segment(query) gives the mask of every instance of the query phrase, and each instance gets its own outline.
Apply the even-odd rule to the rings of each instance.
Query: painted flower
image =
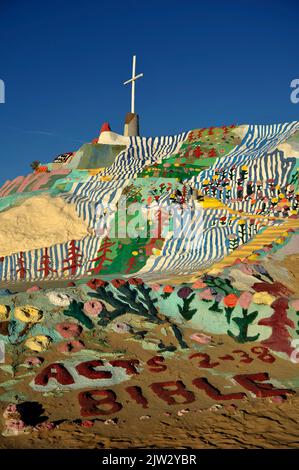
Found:
[[[56,329],[60,335],[64,338],[72,338],[77,337],[81,334],[82,330],[81,326],[75,323],[67,322],[62,322],[56,325]]]
[[[82,427],[89,428],[94,426],[94,422],[90,420],[83,420],[80,424]]]
[[[205,284],[201,279],[199,279],[195,281],[192,286],[193,289],[199,289],[203,288],[207,286],[206,282]]]
[[[101,312],[102,311],[104,306],[103,306],[102,302],[101,302],[97,300],[89,300],[84,304],[84,308],[83,309],[84,313],[93,317],[97,317]]]
[[[118,333],[123,334],[127,333],[131,331],[131,329],[130,325],[129,325],[124,322],[117,322],[113,324],[112,327],[113,330]]]
[[[252,300],[253,295],[249,292],[242,292],[242,293],[239,298],[238,302],[242,309],[243,309],[247,310],[249,307]]]
[[[60,292],[50,291],[52,292],[48,292],[46,295],[48,298],[49,302],[56,306],[64,307],[68,307],[70,305],[71,301],[70,297],[68,294]]]
[[[179,289],[177,293],[178,297],[179,297],[183,299],[187,298],[193,292],[192,288],[188,287],[189,286],[184,286]]]
[[[41,423],[35,426],[34,429],[34,430],[39,431],[44,431],[44,430],[48,431],[53,430],[56,426],[54,422],[47,421],[42,423]]]
[[[156,292],[160,290],[161,286],[159,284],[155,283],[153,284],[151,284],[149,285],[152,290]]]
[[[291,305],[291,307],[297,311],[299,311],[299,299],[296,299],[292,301],[290,305]]]
[[[5,419],[10,418],[14,416],[19,415],[18,409],[16,404],[11,403],[9,404],[8,404],[3,413],[4,420]]]
[[[8,434],[13,435],[17,435],[25,431],[26,425],[23,420],[19,419],[10,419],[5,422],[5,430]]]
[[[211,336],[206,335],[202,333],[195,333],[190,336],[190,339],[197,342],[201,344],[207,344],[211,342],[212,338]]]
[[[206,289],[198,294],[201,299],[204,300],[213,300],[213,296],[211,291],[208,287],[208,289]]]
[[[170,294],[174,291],[174,287],[171,286],[171,285],[167,285],[163,287],[163,292],[166,293]]]
[[[231,307],[229,308],[235,307],[238,301],[238,296],[234,294],[230,294],[226,296],[225,296],[223,300],[223,302],[226,307]]]
[[[34,356],[30,356],[25,359],[24,364],[25,364],[31,367],[37,366],[41,365],[44,361],[45,360],[41,357]]]
[[[28,338],[25,342],[25,346],[30,349],[37,352],[41,352],[46,350],[49,346],[51,342],[51,338],[48,337],[43,335],[39,335]]]
[[[142,285],[144,284],[143,280],[140,278],[129,278],[128,281],[129,284],[134,286],[135,284],[135,286]]]
[[[5,321],[9,319],[10,308],[9,307],[4,305],[0,305],[0,321]]]
[[[108,282],[104,281],[100,279],[91,279],[87,284],[87,286],[94,290],[96,290],[100,287],[104,287],[107,286]]]
[[[257,304],[260,304],[271,305],[275,299],[275,297],[265,291],[261,291],[263,292],[257,292],[253,294],[253,296],[252,301]]]
[[[14,313],[14,317],[18,320],[25,323],[35,323],[39,322],[43,319],[43,315],[42,311],[34,307],[26,305],[21,307],[16,307]]]
[[[126,284],[127,281],[123,279],[115,279],[111,281],[111,283],[114,287],[118,289],[122,286]]]
[[[57,346],[57,350],[60,352],[65,353],[74,353],[78,352],[84,348],[85,346],[83,342],[79,340],[72,340],[65,343],[60,344]]]
[[[26,292],[36,292],[41,290],[41,288],[39,286],[35,285],[31,287],[26,290]]]

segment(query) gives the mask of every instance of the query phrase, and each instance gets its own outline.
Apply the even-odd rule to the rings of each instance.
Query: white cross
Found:
[[[135,114],[135,81],[139,78],[143,77],[143,73],[140,74],[136,76],[135,74],[136,72],[136,55],[134,55],[133,58],[132,74],[132,78],[123,83],[125,84],[124,85],[131,83],[132,83],[131,102],[131,113]]]

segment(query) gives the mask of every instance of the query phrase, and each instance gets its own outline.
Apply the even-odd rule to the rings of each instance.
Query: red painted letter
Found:
[[[106,415],[116,413],[122,409],[122,405],[116,401],[116,394],[111,390],[93,390],[89,391],[81,392],[78,396],[79,402],[81,406],[81,416]],[[101,405],[108,405],[110,409],[100,409],[97,407]],[[98,400],[92,397],[95,396],[104,397]]]
[[[127,387],[126,390],[132,399],[134,399],[137,403],[138,404],[142,405],[143,408],[148,408],[148,400],[143,396],[141,387],[137,386],[129,386],[131,387]]]
[[[177,401],[173,398],[173,395],[177,395],[183,397],[185,401],[180,403],[183,404],[186,404],[195,401],[195,396],[193,392],[186,390],[185,386],[182,381],[169,381],[167,382],[154,383],[150,385],[150,386],[154,393],[155,393],[168,404],[171,405],[175,404],[181,404]],[[175,390],[168,390],[167,387],[175,387]]]
[[[247,374],[237,375],[232,378],[236,381],[241,385],[248,390],[252,392],[258,397],[262,397],[279,396],[289,394],[294,394],[295,392],[289,389],[277,389],[270,383],[259,384],[255,381],[262,382],[269,379],[269,374],[264,372],[265,373]]]
[[[48,366],[40,373],[36,376],[34,381],[36,385],[40,385],[45,386],[47,385],[50,378],[54,378],[59,384],[64,385],[70,385],[74,383],[73,377],[71,375],[64,366],[63,364],[57,363],[53,363]]]
[[[226,394],[223,395],[217,388],[210,384],[206,378],[195,378],[192,383],[198,388],[205,391],[207,395],[213,399],[218,401],[221,400],[230,400],[241,399],[246,397],[246,394],[242,392]]]
[[[88,361],[80,364],[76,366],[76,369],[79,374],[84,376],[90,379],[109,379],[112,377],[112,373],[109,371],[98,371],[94,370],[96,367],[103,366],[103,361],[99,360],[95,360],[91,361]]]

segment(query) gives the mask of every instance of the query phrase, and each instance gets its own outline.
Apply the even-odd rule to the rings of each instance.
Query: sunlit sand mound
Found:
[[[72,204],[67,204],[62,198],[55,198],[45,195],[39,195],[26,200],[17,206],[0,213],[0,256],[6,256],[16,252],[25,251],[50,246],[57,243],[62,243],[72,239],[80,239],[88,234],[87,225],[77,214],[75,208]]]

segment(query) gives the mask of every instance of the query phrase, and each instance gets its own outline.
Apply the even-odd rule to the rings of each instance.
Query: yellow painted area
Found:
[[[252,253],[255,251],[261,249],[266,245],[272,243],[277,243],[282,244],[286,239],[281,237],[289,236],[288,229],[299,229],[299,219],[289,219],[279,226],[272,226],[268,227],[261,233],[255,235],[253,239],[245,244],[242,245],[211,267],[204,270],[201,272],[208,272],[211,274],[215,274],[221,272],[225,267],[233,265],[237,259],[247,259],[250,261],[258,260],[260,254]]]

